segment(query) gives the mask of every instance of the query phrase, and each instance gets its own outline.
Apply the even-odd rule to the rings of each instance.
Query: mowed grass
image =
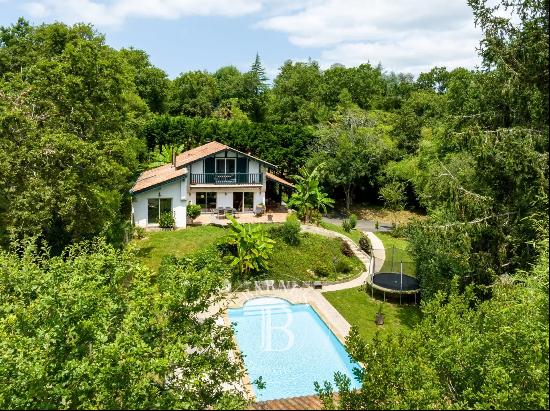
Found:
[[[419,306],[415,305],[399,305],[394,303],[384,302],[374,299],[361,288],[352,288],[343,290],[322,293],[327,299],[344,317],[351,325],[357,326],[359,332],[362,337],[370,342],[378,330],[382,336],[398,332],[398,330],[406,330],[411,328],[421,320],[421,312]],[[375,325],[375,315],[378,311],[381,303],[384,316],[384,325]]]
[[[386,256],[384,263],[380,271],[385,272],[400,272],[400,263],[403,262],[403,272],[410,275],[416,275],[415,266],[411,256],[408,252],[408,241],[404,238],[397,238],[392,236],[388,233],[382,232],[376,232],[375,235],[383,242]]]
[[[319,225],[324,228],[328,230],[334,231],[344,235],[350,238],[357,244],[359,243],[359,240],[361,236],[361,232],[359,230],[353,229],[349,232],[347,232],[339,225],[323,221],[321,221]]]
[[[222,228],[210,225],[204,226],[190,226],[182,230],[150,232],[146,233],[146,238],[139,240],[134,240],[133,243],[138,249],[138,256],[143,263],[153,270],[158,270],[161,261],[164,256],[172,255],[179,257],[208,247],[214,244],[217,239],[227,234],[226,230]]]
[[[341,240],[337,238],[329,238],[319,235],[307,233],[302,233],[300,245],[296,246],[287,245],[280,239],[275,239],[276,243],[270,261],[270,270],[260,278],[279,280],[318,281],[333,281],[356,277],[365,269],[359,258],[345,256],[341,251]],[[191,227],[182,230],[149,232],[144,239],[132,241],[138,250],[138,257],[143,263],[154,271],[158,270],[163,257],[172,255],[179,257],[213,246],[217,240],[228,234],[228,229],[209,225]],[[345,260],[351,268],[350,273],[337,273],[333,271],[328,277],[318,277],[309,273],[308,270],[313,270],[319,266],[334,268],[334,263],[339,260]]]
[[[265,277],[270,279],[316,281],[333,281],[356,277],[366,268],[356,256],[348,257],[342,254],[341,249],[341,240],[337,238],[330,238],[319,235],[304,232],[301,236],[301,243],[297,246],[291,246],[278,239],[274,247],[274,251],[271,261],[271,267]],[[309,274],[307,270],[313,270],[315,267],[322,266],[333,268],[336,260],[343,260],[347,262],[352,269],[350,273],[333,273],[327,277],[319,277]]]

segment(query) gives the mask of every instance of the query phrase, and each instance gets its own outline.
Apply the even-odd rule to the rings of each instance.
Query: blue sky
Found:
[[[417,74],[436,65],[452,68],[459,66],[473,68],[480,63],[475,48],[479,44],[480,32],[474,25],[471,11],[464,0],[424,0],[420,2],[403,0],[137,0],[0,0],[0,25],[10,25],[21,15],[36,24],[58,20],[70,24],[82,21],[92,23],[98,31],[106,34],[107,43],[116,48],[132,46],[146,51],[155,65],[163,69],[173,78],[181,72],[192,70],[214,71],[221,66],[233,64],[242,70],[248,69],[258,51],[270,77],[275,76],[282,63],[288,59],[304,61],[310,58],[318,61],[324,69],[335,63],[353,66],[368,62],[375,64],[381,63],[387,71],[402,71]]]

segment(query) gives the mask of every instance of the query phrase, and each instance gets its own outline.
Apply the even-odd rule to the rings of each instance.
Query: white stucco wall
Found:
[[[147,223],[148,211],[147,207],[149,198],[172,198],[172,210],[174,214],[176,227],[179,228],[186,228],[187,183],[188,178],[182,180],[180,179],[153,189],[138,193],[133,196],[132,207],[132,211],[134,218],[134,224],[145,228],[149,225]]]
[[[217,192],[216,197],[217,207],[233,207],[233,192],[254,192],[254,202],[253,206],[254,208],[261,203],[265,204],[265,186],[260,192],[260,187],[253,188],[244,186],[227,186],[223,187],[192,187],[189,196],[189,203],[196,204],[196,192]]]

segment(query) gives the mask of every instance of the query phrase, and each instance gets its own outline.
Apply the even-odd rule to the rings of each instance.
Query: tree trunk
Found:
[[[346,187],[344,188],[346,205],[346,210],[350,211],[349,210],[352,202],[352,185],[350,184]]]

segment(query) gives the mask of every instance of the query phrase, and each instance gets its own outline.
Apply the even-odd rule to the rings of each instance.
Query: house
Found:
[[[176,228],[185,228],[187,219],[186,210],[188,204],[199,204],[203,213],[214,213],[220,209],[229,207],[241,213],[252,212],[260,205],[268,205],[277,199],[277,190],[269,189],[273,184],[286,187],[293,187],[291,183],[269,172],[276,169],[275,165],[217,142],[213,141],[175,156],[171,163],[143,172],[139,177],[130,191],[132,195],[132,220],[135,225],[143,227],[158,227],[159,218],[162,213],[171,212],[175,219]],[[266,192],[271,193],[266,198]]]

